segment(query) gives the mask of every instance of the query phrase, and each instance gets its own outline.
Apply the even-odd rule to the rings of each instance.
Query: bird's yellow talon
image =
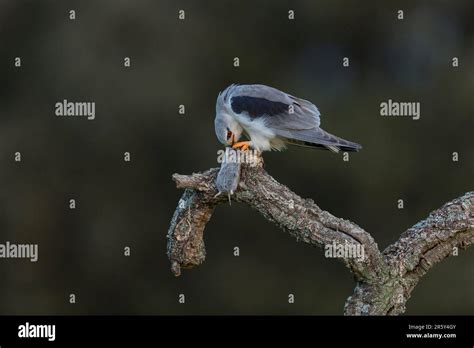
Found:
[[[235,149],[240,149],[242,151],[247,151],[249,149],[250,145],[250,141],[244,141],[242,142],[238,142],[232,145],[232,148]]]

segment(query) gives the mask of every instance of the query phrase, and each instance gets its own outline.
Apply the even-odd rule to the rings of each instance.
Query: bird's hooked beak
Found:
[[[231,136],[231,141],[230,146],[233,146],[235,143],[236,142],[235,135],[233,132]]]

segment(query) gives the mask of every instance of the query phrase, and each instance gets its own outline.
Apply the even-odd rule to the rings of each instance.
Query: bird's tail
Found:
[[[324,149],[332,151],[337,153],[341,151],[351,152],[358,151],[363,147],[361,145],[341,138],[329,133],[318,127],[313,129],[303,130],[293,130],[289,131],[290,134],[284,135],[285,141],[293,145]]]

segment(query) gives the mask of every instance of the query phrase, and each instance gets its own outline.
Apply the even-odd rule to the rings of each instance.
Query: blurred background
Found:
[[[245,205],[218,206],[205,231],[207,258],[203,265],[174,278],[166,254],[166,232],[181,193],[170,179],[174,172],[186,174],[217,166],[217,150],[221,148],[214,133],[215,102],[218,92],[231,83],[263,83],[314,102],[321,110],[323,129],[363,145],[363,151],[351,155],[349,163],[331,152],[292,147],[283,153],[265,153],[266,169],[280,182],[335,215],[354,221],[372,234],[382,250],[397,239],[401,233],[440,206],[474,188],[473,104],[474,68],[474,3],[470,1],[229,1],[157,1],[135,0],[28,1],[0,0],[0,243],[38,243],[39,261],[0,259],[0,314],[342,314],[344,303],[356,284],[341,262],[325,258],[322,251],[298,242]],[[438,264],[420,281],[407,305],[407,314],[474,314],[474,251],[467,250]],[[421,120],[380,116],[380,103],[387,100],[421,102]],[[55,117],[55,103],[63,100],[96,102],[96,119]],[[21,57],[22,68],[14,68],[14,57]],[[76,210],[68,209],[71,197],[77,200]],[[342,57],[350,57],[350,67],[342,67]],[[123,67],[124,57],[131,57],[131,68]],[[186,295],[186,305],[177,303],[181,292]],[[131,163],[124,162],[123,153],[131,152]],[[397,199],[404,199],[405,209],[397,209]],[[459,57],[459,68],[452,67],[452,57]],[[295,304],[288,304],[288,293],[295,294]],[[21,152],[22,162],[13,161],[16,151]],[[69,20],[69,10],[76,10],[76,20]],[[452,152],[459,152],[459,162],[452,162]],[[76,294],[76,304],[69,304],[70,293]],[[177,18],[180,9],[185,10],[185,21]],[[233,256],[233,247],[240,247],[240,257]],[[240,68],[233,67],[234,57],[240,58]],[[185,115],[178,114],[179,104],[185,105]],[[295,20],[288,20],[288,10],[294,10]],[[124,256],[124,247],[131,247],[131,256]],[[396,19],[399,10],[404,10],[404,20]]]

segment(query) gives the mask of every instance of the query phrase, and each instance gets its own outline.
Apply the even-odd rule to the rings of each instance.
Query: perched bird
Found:
[[[233,84],[218,94],[216,105],[215,132],[219,141],[225,145],[229,145],[236,149],[246,150],[252,148],[259,151],[282,150],[289,144],[330,150],[334,152],[345,151],[357,151],[363,147],[356,143],[348,141],[328,133],[320,128],[320,113],[316,106],[310,102],[293,96],[271,87],[257,84],[253,85],[241,85]],[[249,141],[239,141],[244,135]]]

